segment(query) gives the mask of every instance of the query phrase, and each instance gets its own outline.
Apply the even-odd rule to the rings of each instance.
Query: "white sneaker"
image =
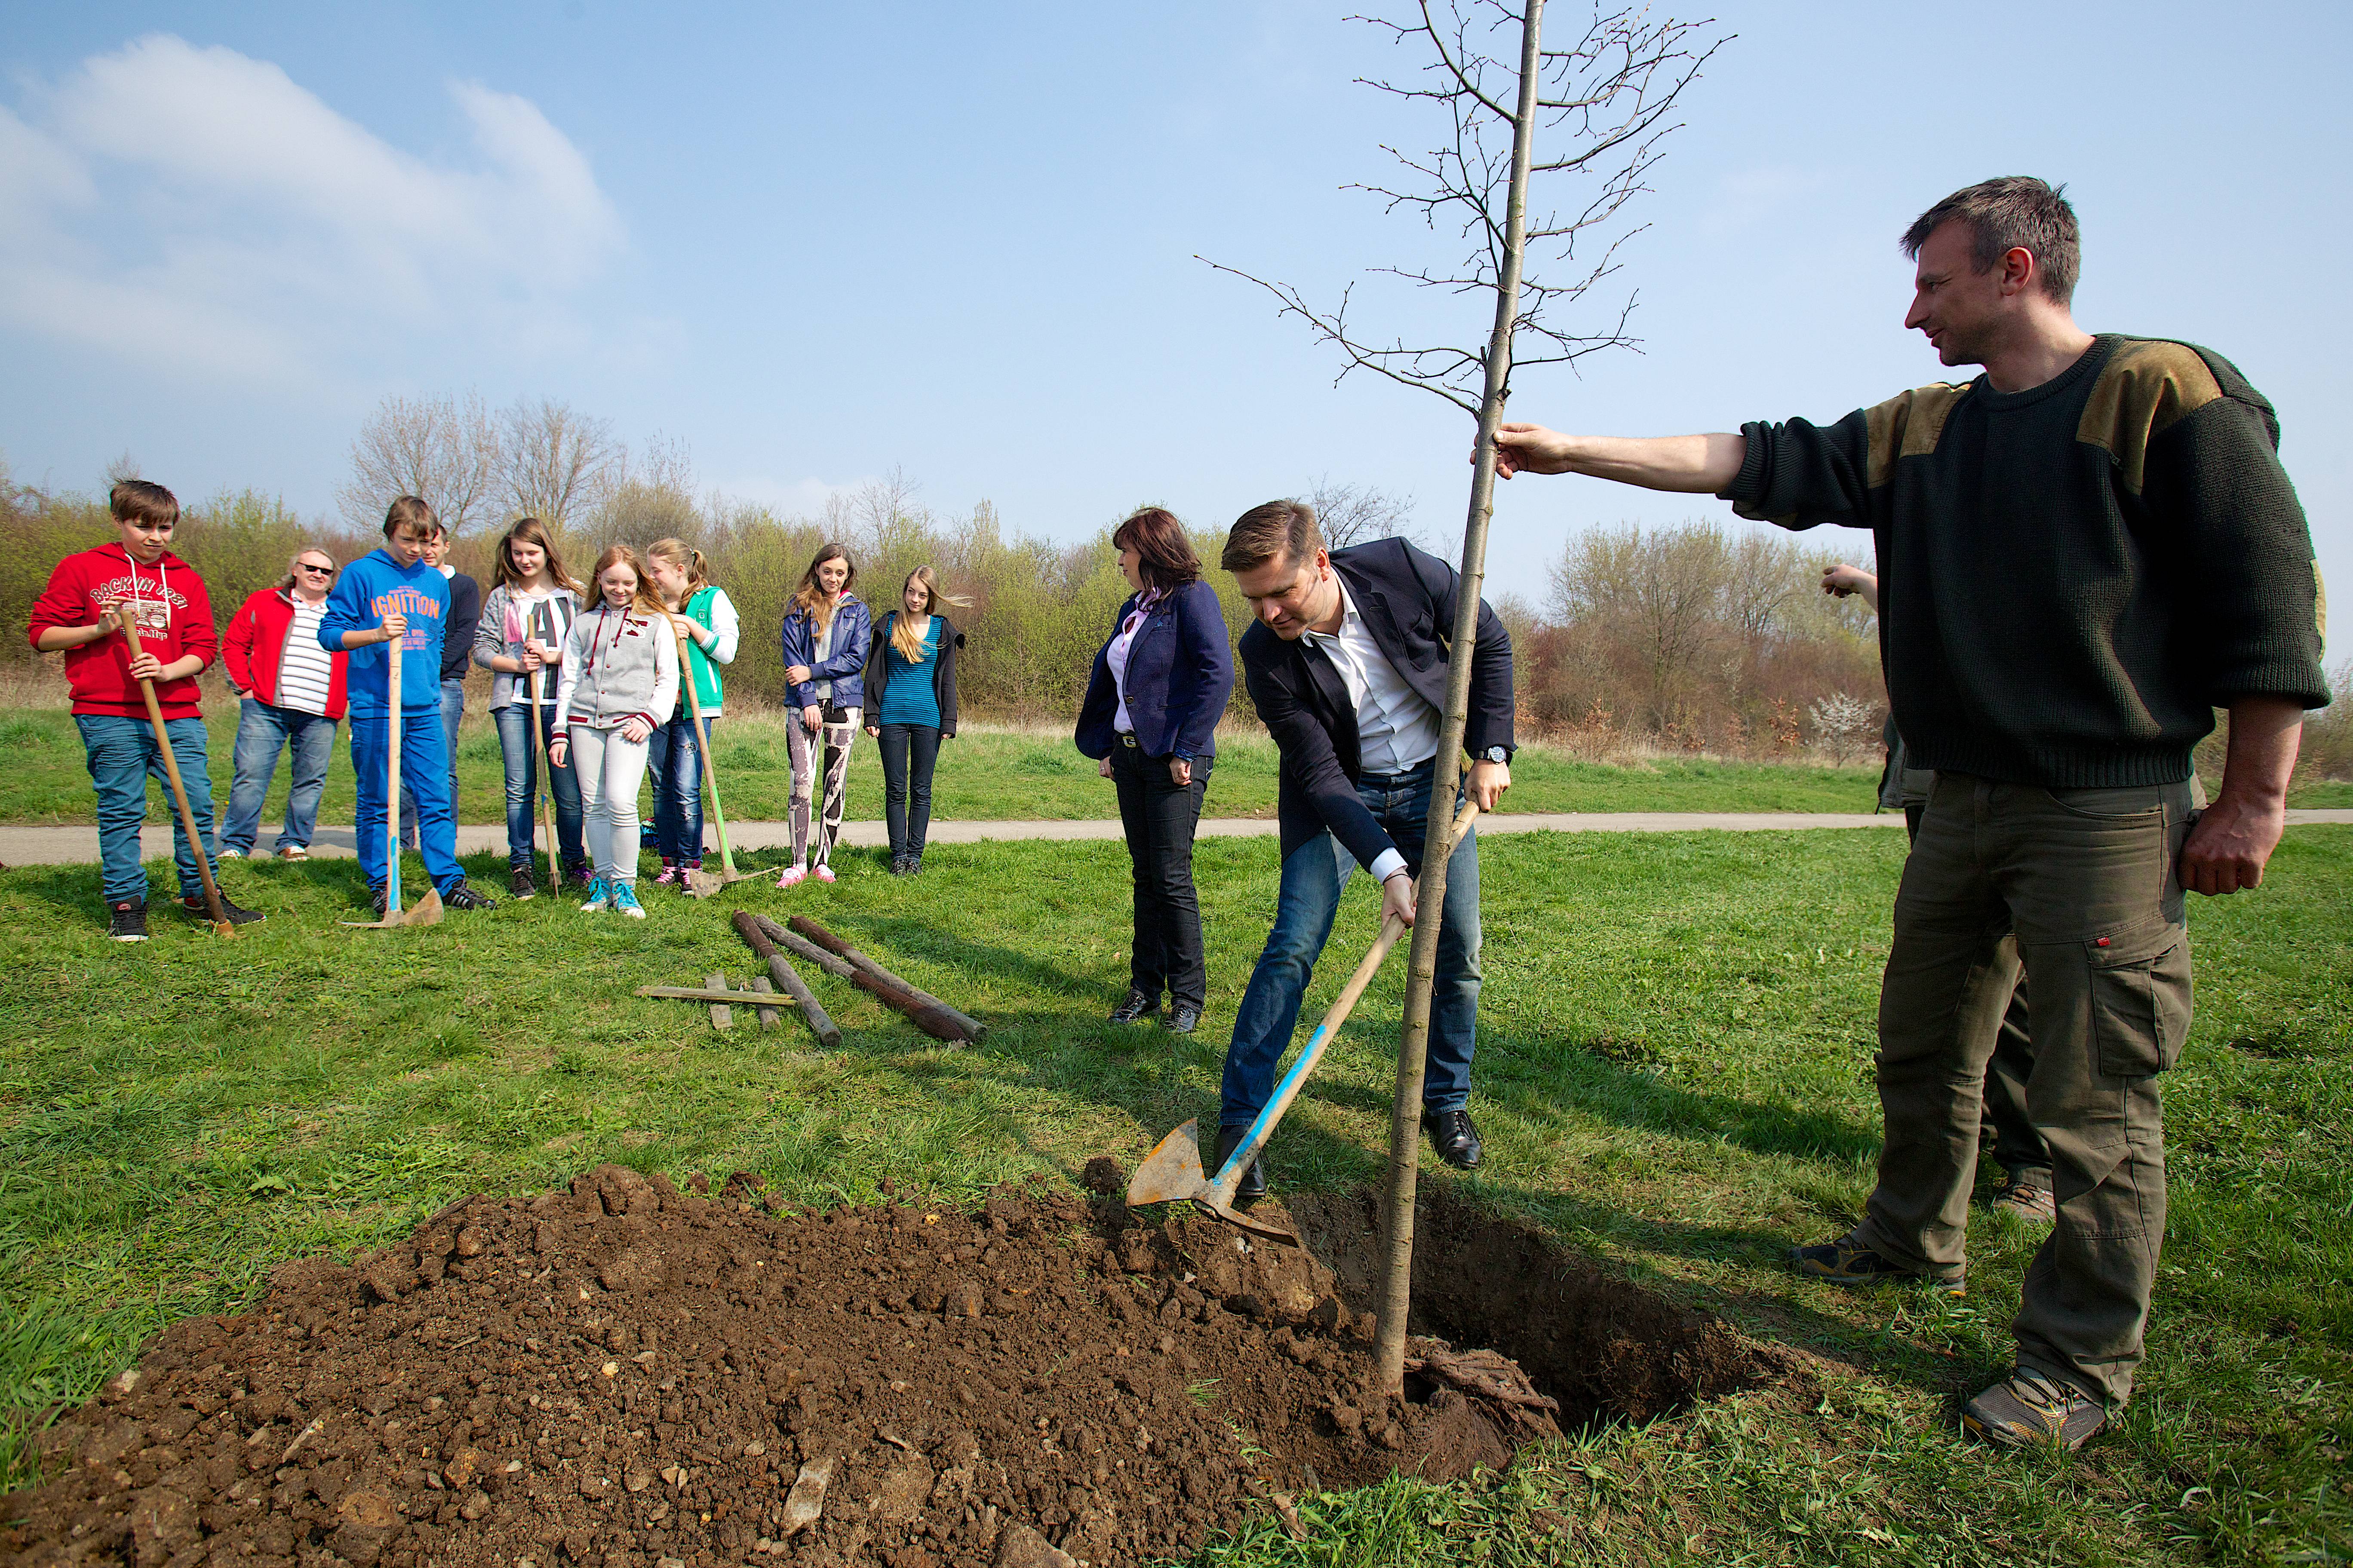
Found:
[[[829,865],[820,864],[814,868],[812,874],[816,879],[823,883],[834,883],[837,879],[836,876]]]
[[[793,865],[785,868],[778,878],[776,885],[780,889],[787,889],[794,887],[806,879],[807,872],[802,866]]]
[[[241,859],[247,858],[247,851],[232,847],[216,850],[215,859],[219,860]]]

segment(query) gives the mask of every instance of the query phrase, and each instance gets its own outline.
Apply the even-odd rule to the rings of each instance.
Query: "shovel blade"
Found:
[[[428,889],[425,896],[410,908],[404,910],[391,910],[379,921],[364,922],[339,922],[353,929],[389,929],[434,925],[439,923],[446,911],[437,889]]]
[[[1125,1199],[1132,1205],[1197,1198],[1208,1190],[1198,1142],[1198,1121],[1189,1121],[1162,1139],[1133,1173]]]
[[[698,868],[687,871],[685,890],[690,896],[699,899],[708,898],[721,891],[727,883],[723,878]]]

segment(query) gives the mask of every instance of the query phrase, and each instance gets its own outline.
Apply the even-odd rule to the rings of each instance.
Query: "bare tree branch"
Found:
[[[503,481],[511,514],[537,516],[560,537],[607,500],[624,469],[626,452],[613,436],[609,421],[580,414],[563,401],[545,397],[534,402],[521,398],[500,415],[504,447]]]
[[[502,448],[500,434],[478,393],[470,392],[461,399],[386,397],[363,426],[352,447],[353,477],[336,491],[339,509],[353,526],[371,531],[381,524],[386,508],[400,495],[416,495],[425,500],[455,536],[486,513],[501,469]]]
[[[1570,205],[1525,215],[1526,270],[1521,281],[1514,332],[1529,340],[1511,367],[1570,363],[1602,349],[1640,346],[1628,329],[1636,297],[1630,292],[1588,321],[1573,321],[1588,296],[1618,272],[1621,247],[1645,226],[1623,225],[1626,207],[1647,185],[1682,94],[1729,36],[1715,36],[1714,21],[1682,22],[1631,6],[1604,10],[1598,4],[1584,29],[1569,46],[1538,50],[1535,113],[1554,149],[1530,173],[1578,183],[1583,194]],[[1393,81],[1359,77],[1360,85],[1443,110],[1440,137],[1427,152],[1382,146],[1404,179],[1347,185],[1419,218],[1426,228],[1469,243],[1453,265],[1401,265],[1371,269],[1418,287],[1464,294],[1494,289],[1503,273],[1507,193],[1519,85],[1519,7],[1494,0],[1417,0],[1409,17],[1351,16],[1428,54],[1418,77]],[[1214,261],[1208,264],[1264,289],[1347,359],[1337,380],[1363,369],[1439,395],[1475,416],[1486,369],[1485,348],[1419,345],[1364,337],[1351,328],[1352,288],[1328,310],[1312,304],[1293,286]],[[1537,264],[1581,263],[1565,280],[1547,281]]]

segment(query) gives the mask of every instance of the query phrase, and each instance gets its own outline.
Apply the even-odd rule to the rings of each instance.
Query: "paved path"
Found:
[[[1902,827],[1902,814],[1751,813],[1507,813],[1481,818],[1481,833],[1743,831]],[[928,837],[937,845],[990,840],[1118,840],[1123,829],[1117,819],[1070,820],[946,821],[934,819]],[[0,865],[94,863],[97,857],[96,829],[88,826],[0,826]],[[730,825],[733,845],[747,852],[789,846],[788,824],[757,822]],[[1273,837],[1278,827],[1272,817],[1202,819],[1198,836],[1208,837]],[[459,854],[504,849],[503,825],[461,825],[458,830]],[[350,827],[322,826],[311,847],[314,858],[352,857],[353,837]],[[842,841],[858,847],[887,844],[885,826],[880,820],[846,823]],[[172,828],[153,821],[142,828],[142,854],[151,859],[172,854]],[[2353,824],[2353,809],[2299,809],[2287,812],[2289,824]],[[266,852],[276,827],[267,823],[259,847]]]

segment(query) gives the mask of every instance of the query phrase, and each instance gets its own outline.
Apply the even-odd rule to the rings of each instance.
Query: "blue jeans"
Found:
[[[402,716],[401,757],[404,796],[412,794],[416,803],[421,855],[435,889],[446,895],[465,879],[455,855],[455,822],[446,767],[447,752],[437,708],[406,710]],[[351,749],[356,788],[354,824],[357,856],[370,889],[383,885],[387,876],[385,832],[391,804],[385,798],[389,756],[389,721],[386,716],[352,717]]]
[[[879,754],[886,783],[886,826],[892,856],[921,855],[927,840],[934,774],[942,735],[940,727],[886,721],[878,726]]]
[[[234,777],[226,817],[217,839],[217,850],[250,854],[256,845],[261,812],[282,750],[291,749],[291,779],[283,826],[273,848],[307,847],[314,833],[317,812],[329,767],[338,720],[274,706],[249,696],[240,700],[240,715],[234,752]]]
[[[141,855],[140,829],[146,814],[146,780],[152,776],[164,791],[166,815],[174,829],[174,859],[183,897],[200,897],[204,888],[195,853],[210,851],[203,842],[192,847],[169,791],[168,779],[150,721],[121,716],[77,714],[74,719],[83,739],[97,800],[103,896],[109,903],[145,900],[149,887]],[[167,720],[166,731],[201,841],[212,837],[212,816],[206,758],[206,731],[201,718]]]
[[[492,710],[501,747],[504,768],[507,833],[510,870],[530,868],[536,847],[534,837],[538,769],[544,758],[544,745],[555,733],[554,704],[543,704],[540,741],[534,745],[531,731],[532,706],[526,700]],[[550,769],[548,782],[554,796],[556,833],[563,864],[568,868],[584,864],[582,801],[575,774],[567,759],[565,765]]]
[[[705,719],[701,745],[696,744],[694,719],[691,709],[682,704],[670,721],[652,731],[649,737],[648,773],[653,784],[655,847],[664,860],[699,866],[702,858],[704,832],[702,795],[702,759],[715,719]]]
[[[440,689],[440,719],[447,747],[446,795],[454,821],[457,795],[457,755],[460,723],[464,710],[463,680],[443,680]],[[405,849],[417,849],[417,800],[406,780],[407,759],[404,755],[404,776],[401,805],[401,842]]]
[[[1328,832],[1299,847],[1282,862],[1276,919],[1238,1010],[1223,1074],[1220,1127],[1248,1127],[1271,1097],[1278,1063],[1290,1043],[1313,969],[1329,937],[1344,886],[1357,867]],[[1475,1038],[1476,1003],[1481,983],[1478,866],[1475,828],[1466,834],[1450,861],[1438,950],[1423,1095],[1425,1111],[1453,1111],[1466,1107]],[[1418,875],[1434,767],[1428,763],[1408,773],[1359,782],[1358,796],[1408,858],[1408,869]]]

